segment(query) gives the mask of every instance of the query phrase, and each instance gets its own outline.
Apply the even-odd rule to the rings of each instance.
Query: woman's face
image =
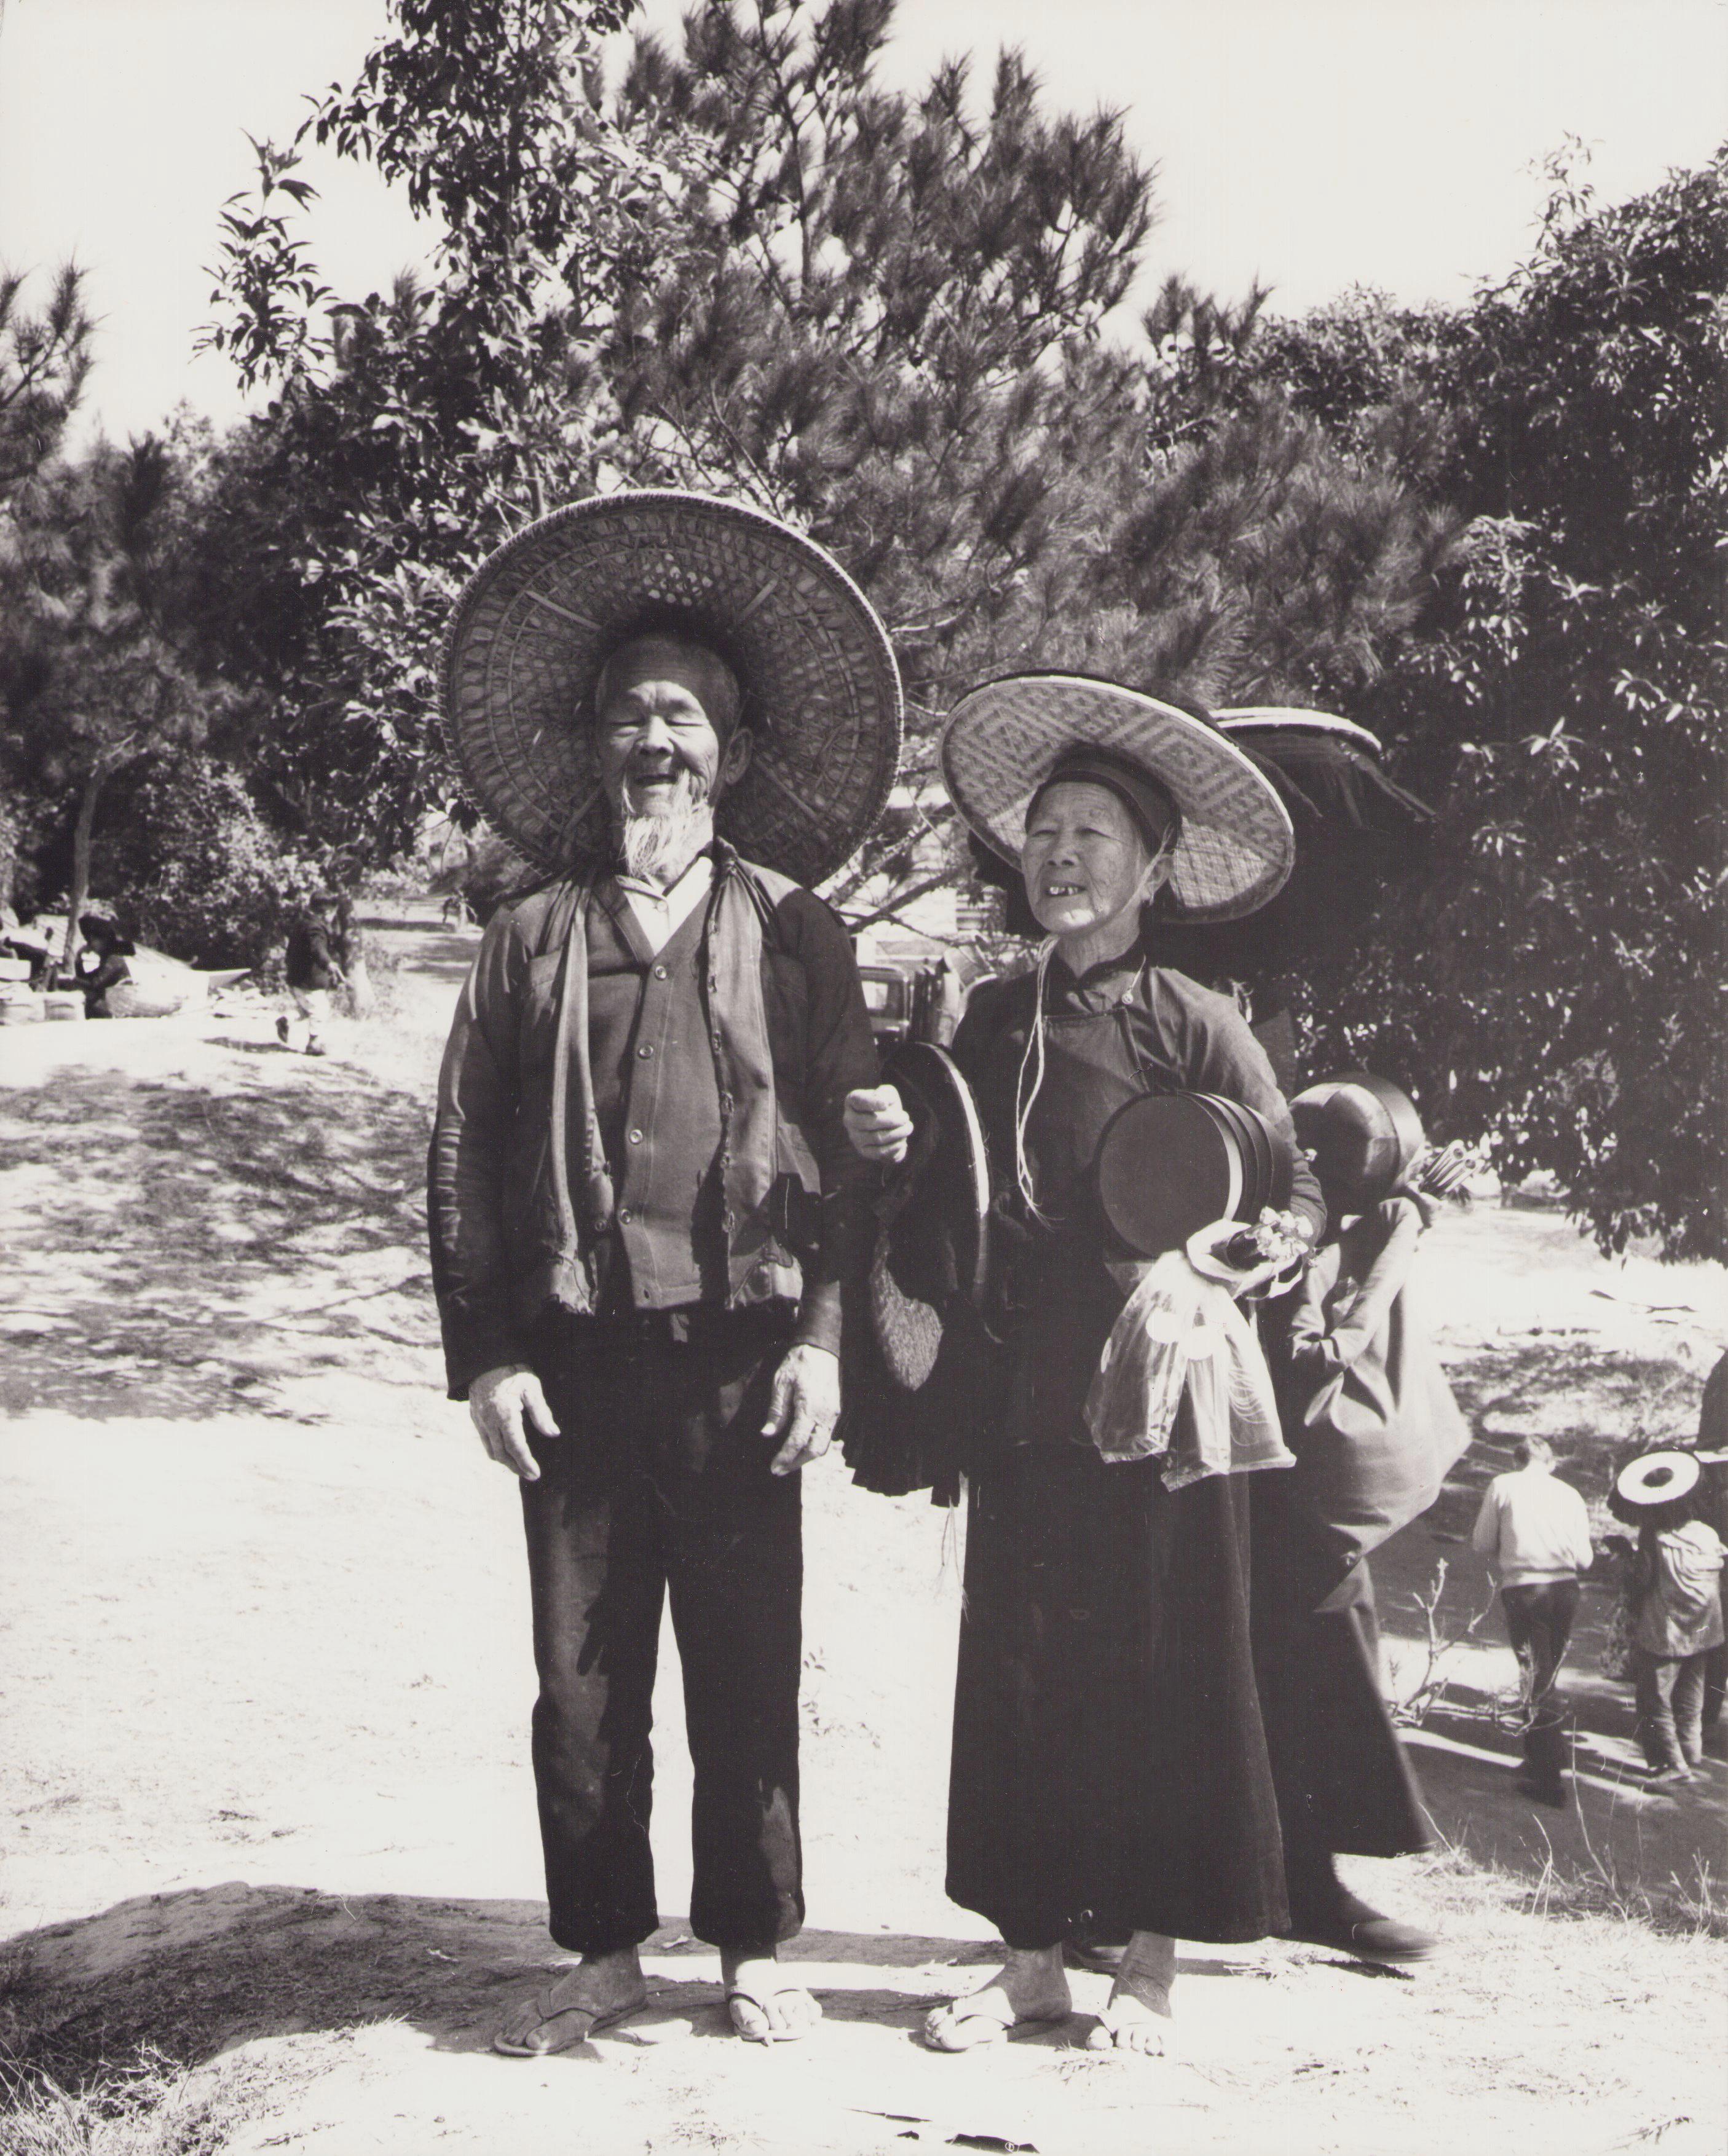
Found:
[[[1064,781],[1046,789],[1028,823],[1021,859],[1028,901],[1041,927],[1058,937],[1083,934],[1102,927],[1138,904],[1155,886],[1150,856],[1138,826],[1120,799],[1107,788],[1088,782]]]

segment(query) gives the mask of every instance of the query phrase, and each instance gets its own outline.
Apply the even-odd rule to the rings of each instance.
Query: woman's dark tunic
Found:
[[[949,1823],[949,1894],[996,1923],[1011,1947],[1047,1947],[1077,1931],[1120,1938],[1134,1928],[1221,1943],[1252,1939],[1286,1928],[1280,1831],[1250,1645],[1247,1480],[1217,1476],[1169,1492],[1158,1460],[1106,1464],[1093,1447],[1082,1419],[1085,1394],[1124,1296],[1108,1272],[1088,1173],[1099,1132],[1116,1108],[1146,1091],[1206,1090],[1257,1107],[1293,1146],[1289,1116],[1265,1056],[1232,1003],[1134,954],[1077,980],[1055,959],[1047,989],[1046,1074],[1027,1127],[1027,1152],[1040,1205],[1055,1221],[1009,1251],[1008,1367],[989,1448],[973,1469]],[[997,1171],[1011,1179],[1016,1089],[1036,993],[1030,975],[976,992],[952,1050],[976,1091]],[[1324,1204],[1299,1155],[1294,1208],[1323,1224]]]

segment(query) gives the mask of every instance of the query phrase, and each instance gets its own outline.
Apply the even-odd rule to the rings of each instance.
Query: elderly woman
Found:
[[[1288,1920],[1278,1814],[1249,1644],[1247,1483],[1222,1473],[1170,1488],[1158,1458],[1107,1461],[1091,1441],[1082,1410],[1123,1302],[1091,1177],[1099,1135],[1116,1109],[1150,1091],[1223,1093],[1257,1110],[1294,1152],[1291,1118],[1263,1052],[1233,1004],[1149,959],[1143,910],[1166,882],[1189,915],[1226,919],[1263,902],[1288,873],[1292,839],[1281,803],[1259,771],[1206,721],[1107,683],[1029,676],[973,692],[955,713],[944,742],[944,777],[962,816],[998,852],[1017,854],[1030,905],[1049,937],[1038,970],[976,991],[952,1048],[976,1096],[1000,1191],[995,1208],[1005,1348],[988,1440],[969,1462],[969,1511],[949,1803],[948,1892],[998,1926],[1009,1951],[998,1974],[929,2017],[927,2041],[957,2051],[1071,2012],[1064,1943],[1130,1938],[1092,2048],[1157,2052],[1169,2010],[1176,1938],[1238,1943],[1284,1931]],[[913,1132],[897,1092],[885,1086],[851,1097],[848,1125],[859,1151],[880,1161],[902,1158]],[[1292,1206],[1314,1236],[1325,1219],[1317,1184],[1298,1156]]]

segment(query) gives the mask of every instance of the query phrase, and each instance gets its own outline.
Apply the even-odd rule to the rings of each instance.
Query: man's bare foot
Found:
[[[507,2056],[537,2056],[567,2050],[584,2042],[596,2030],[616,2022],[645,2003],[647,1996],[637,1950],[633,1948],[607,1954],[586,1956],[574,1967],[517,2004],[493,2037],[492,2050]]]
[[[804,2036],[821,2017],[820,2005],[802,1985],[784,1981],[774,1950],[764,1955],[722,1949],[721,1962],[727,2004],[734,2030],[746,2041],[764,2043],[795,2041]]]
[[[1060,1944],[1043,1950],[1010,1950],[1005,1965],[988,1984],[930,2013],[924,2025],[924,2039],[933,2048],[946,2051],[961,2051],[1003,2040],[1011,2028],[1022,2022],[1048,2023],[1066,2020],[1072,2011],[1072,2001]]]
[[[1086,2040],[1090,2050],[1161,2056],[1166,2050],[1166,2030],[1171,2018],[1170,1994],[1175,1975],[1175,1941],[1163,1935],[1136,1932],[1124,1954],[1106,2008]]]

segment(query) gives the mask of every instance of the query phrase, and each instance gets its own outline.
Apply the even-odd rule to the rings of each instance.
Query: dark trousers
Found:
[[[1581,1595],[1578,1583],[1575,1579],[1505,1586],[1501,1592],[1509,1636],[1523,1675],[1529,1717],[1525,1739],[1525,1759],[1530,1774],[1545,1779],[1557,1778],[1566,1763],[1566,1710],[1555,1683],[1568,1645]]]
[[[1648,1764],[1654,1769],[1698,1765],[1702,1757],[1703,1712],[1709,1653],[1704,1652],[1684,1657],[1661,1657],[1634,1646],[1631,1655],[1639,1735]]]
[[[563,1435],[534,1444],[543,1479],[522,1486],[540,1694],[533,1714],[532,1745],[553,1938],[570,1950],[603,1953],[640,1943],[659,1922],[650,1840],[651,1702],[662,1607],[667,1595],[681,1663],[693,1776],[692,1931],[723,1948],[762,1949],[798,1932],[803,1918],[797,1762],[802,1569],[799,1480],[768,1471],[779,1441],[761,1435],[774,1371],[787,1345],[786,1320],[775,1312],[697,1310],[595,1320],[563,1318],[542,1327],[532,1358]]]

